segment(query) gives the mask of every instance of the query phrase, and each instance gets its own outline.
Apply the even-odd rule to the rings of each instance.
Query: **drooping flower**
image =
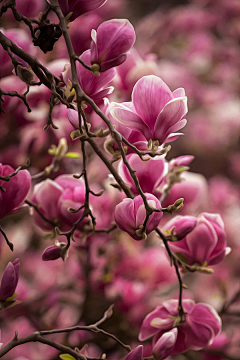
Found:
[[[146,225],[146,234],[141,234],[142,226],[146,217],[146,210],[143,201],[142,197],[139,195],[134,198],[135,199],[126,198],[120,203],[116,206],[114,215],[117,226],[122,230],[127,232],[130,236],[136,240],[140,240],[144,238],[148,234],[157,228],[162,217],[162,212],[155,212],[150,216]],[[147,200],[149,204],[152,208],[160,209],[161,205],[159,201],[155,196],[151,194],[145,193]]]
[[[97,30],[92,30],[91,57],[91,64],[99,64],[99,71],[104,72],[109,69],[117,66],[121,64],[125,61],[127,57],[127,53],[132,47],[135,41],[135,32],[133,27],[129,21],[125,19],[113,19],[102,23]]]
[[[195,304],[194,300],[187,299],[183,299],[183,308],[186,313],[185,318],[183,322],[178,323],[177,327],[178,331],[176,342],[171,352],[172,355],[184,352],[189,349],[199,350],[209,345],[220,332],[221,328],[221,320],[214,308],[208,304],[202,303]],[[138,340],[143,341],[155,335],[153,341],[153,349],[158,349],[158,343],[163,335],[173,329],[175,323],[178,318],[178,300],[174,299],[163,302],[162,306],[159,306],[145,317],[142,324]]]
[[[19,277],[20,266],[19,259],[15,259],[13,262],[9,262],[2,276],[2,278],[0,286],[0,302],[4,302],[9,298],[13,296],[18,283]]]
[[[125,125],[133,129],[143,133],[147,140],[151,140],[158,143],[160,145],[166,142],[171,142],[175,140],[182,134],[174,132],[179,130],[185,126],[187,122],[185,118],[184,118],[188,110],[187,107],[187,98],[184,89],[180,88],[172,92],[162,79],[153,75],[142,77],[135,85],[132,94],[132,102],[122,104],[112,103],[111,113],[116,120]]]

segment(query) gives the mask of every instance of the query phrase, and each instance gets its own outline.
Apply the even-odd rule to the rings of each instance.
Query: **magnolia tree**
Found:
[[[118,17],[126,4],[112,0],[12,0],[2,0],[1,5],[0,57],[1,61],[0,78],[1,143],[0,186],[1,251],[0,318],[1,333],[0,358],[18,360],[43,359],[121,359],[132,360],[193,359],[206,360],[237,359],[240,344],[237,329],[239,313],[236,307],[240,298],[238,283],[238,258],[239,191],[222,178],[214,178],[209,185],[204,176],[188,171],[194,155],[170,156],[187,122],[187,96],[193,113],[199,106],[193,91],[182,88],[199,83],[206,92],[211,79],[209,73],[193,72],[169,63],[169,68],[153,54],[167,46],[171,54],[175,32],[183,32],[183,23],[206,48],[206,34],[213,34],[218,21],[203,16],[215,6],[211,1],[195,1],[194,5],[164,14],[154,13],[137,27],[139,54],[134,45],[136,38],[134,27],[128,20]],[[240,17],[240,8],[236,2],[219,2],[219,6]],[[160,17],[167,27],[153,33]],[[184,46],[179,51],[179,58],[184,59]],[[199,101],[207,110],[210,101]],[[219,16],[224,24],[224,11]],[[190,49],[188,56],[192,67]],[[173,25],[166,25],[170,18]]]

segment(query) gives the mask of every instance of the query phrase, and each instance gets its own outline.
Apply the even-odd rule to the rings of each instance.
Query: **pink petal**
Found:
[[[153,131],[157,117],[163,108],[169,101],[173,99],[173,96],[171,91],[165,83],[159,77],[152,75],[148,75],[150,76],[145,76],[138,80],[133,89],[132,96],[132,100],[136,110],[138,114],[149,127]]]
[[[201,265],[206,261],[208,262],[211,254],[217,243],[217,236],[215,231],[211,224],[202,217],[199,220],[197,225],[193,231],[187,236],[186,241],[190,252],[192,257],[192,262],[197,262]]]
[[[151,133],[148,127],[139,116],[135,113],[131,111],[125,106],[121,104],[113,103],[112,102],[112,106],[110,110],[111,115],[120,123],[125,125],[134,130],[136,130],[143,133],[147,139],[151,139]]]
[[[164,142],[165,136],[169,134],[168,130],[170,128],[181,120],[187,112],[187,98],[185,97],[181,97],[183,98],[178,98],[174,99],[167,103],[163,109],[159,114],[156,121],[154,129],[154,139],[161,141],[159,142]],[[180,126],[180,128],[170,131],[172,132],[177,130],[181,128]]]

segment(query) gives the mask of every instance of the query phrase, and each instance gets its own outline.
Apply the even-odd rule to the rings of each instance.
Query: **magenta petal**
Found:
[[[91,96],[96,94],[106,86],[114,77],[116,72],[115,69],[110,69],[99,75],[101,76],[95,76],[92,72],[85,68],[78,62],[77,61],[77,66],[78,78],[82,87],[84,91],[87,95]],[[80,57],[87,65],[91,65],[90,61],[91,55],[91,51],[87,49]]]
[[[55,260],[59,258],[60,258],[61,254],[61,248],[59,246],[53,245],[45,249],[42,255],[42,260],[44,261],[48,261]]]
[[[3,274],[1,282],[0,291],[0,301],[4,302],[7,298],[11,297],[14,293],[18,282],[19,276],[19,259],[16,259],[13,263],[9,262]]]
[[[0,183],[6,191],[3,193],[1,190],[0,199],[0,219],[14,211],[14,209],[19,207],[26,198],[30,190],[31,184],[31,176],[27,170],[21,170],[18,174],[12,177],[9,182],[4,182],[0,179]],[[1,176],[6,176],[15,171],[11,166],[3,165],[2,170]]]
[[[77,111],[72,109],[68,109],[68,117],[69,121],[73,127],[74,129],[78,129],[79,127],[79,122],[78,113]]]
[[[144,346],[140,345],[137,347],[129,353],[125,359],[126,360],[142,360],[143,354],[143,347]]]
[[[79,16],[88,12],[96,9],[102,6],[108,0],[80,0],[74,1],[68,0],[68,2],[73,3],[69,10],[73,13],[70,19],[72,21],[76,19]]]
[[[174,98],[171,91],[168,87],[163,81],[163,80],[156,76],[151,75],[149,76],[145,76],[138,80],[133,89],[132,96],[132,100],[135,107],[137,113],[149,127],[152,131],[154,129],[154,125],[157,118],[159,114],[168,102]]]
[[[125,125],[134,130],[136,130],[143,133],[147,139],[151,139],[151,133],[148,127],[138,115],[131,111],[126,107],[122,104],[112,103],[112,106],[110,110],[111,115],[119,122]]]
[[[181,136],[185,135],[182,133],[181,133],[172,133],[174,134],[170,134],[164,141],[164,143],[167,143],[172,142],[178,139],[180,135]]]
[[[97,32],[97,37],[96,41],[98,52],[99,57],[98,61],[101,65],[102,62],[114,59],[125,53],[129,51],[133,45],[135,40],[135,35],[134,28],[128,20],[124,19],[115,19],[113,20],[105,21],[98,27]]]
[[[168,332],[164,333],[158,340],[155,344],[153,348],[152,353],[153,354],[155,359],[159,360],[163,360],[164,359],[171,354],[175,346],[178,334],[178,330],[176,327]]]
[[[159,140],[161,143],[164,142],[165,136],[169,134],[168,130],[185,116],[187,112],[187,99],[188,98],[184,97],[182,98],[178,98],[174,99],[167,103],[163,109],[159,114],[156,121],[154,129],[154,139]],[[176,128],[175,131],[177,130]]]
[[[170,314],[163,306],[159,306],[154,310],[148,314],[143,321],[139,335],[139,341],[143,341],[151,337],[159,332],[159,328],[161,330],[167,329],[165,328],[170,329],[174,322],[175,321],[169,318],[169,316],[173,314]],[[161,327],[154,327],[151,325],[152,321],[157,318],[165,320],[166,320]],[[176,309],[176,315],[177,313],[177,307]]]
[[[121,203],[116,206],[114,215],[115,219],[117,225],[120,229],[129,233],[129,232],[134,234],[136,229],[135,228],[134,206],[134,202],[133,199],[125,198]]]
[[[175,90],[174,89],[173,94],[174,98],[183,97],[187,94],[185,94],[185,89],[183,88],[179,88]]]
[[[215,231],[211,224],[202,217],[199,219],[198,223],[193,232],[190,233],[187,237],[187,244],[192,257],[193,262],[197,262],[201,265],[206,261],[208,262],[211,254],[217,243],[217,236]]]
[[[103,72],[109,69],[120,65],[126,60],[127,56],[126,54],[123,54],[113,59],[106,61],[102,62],[100,66],[100,71]]]
[[[179,130],[183,128],[187,123],[187,120],[185,119],[183,119],[179,121],[171,127],[166,131],[165,136],[168,136],[170,134],[174,133],[174,132]]]

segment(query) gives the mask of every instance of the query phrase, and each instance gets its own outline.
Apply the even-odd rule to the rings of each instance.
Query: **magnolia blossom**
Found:
[[[147,192],[152,194],[157,197],[160,197],[161,194],[159,190],[158,190],[166,175],[168,171],[168,165],[164,157],[156,157],[152,158],[145,162],[142,161],[136,153],[127,156],[127,159],[132,168],[136,171],[136,176],[138,177],[139,183],[143,191],[143,192]],[[119,164],[118,170],[120,175],[125,182],[130,185],[130,189],[134,194],[138,194],[138,190],[137,190],[134,182],[122,160],[121,160]]]
[[[194,300],[187,299],[183,299],[183,308],[186,313],[184,321],[179,323],[177,327],[178,332],[176,337],[176,330],[171,339],[171,343],[172,351],[166,355],[174,355],[185,351],[189,349],[198,350],[208,346],[220,332],[221,328],[221,320],[214,308],[207,304],[201,303],[195,304]],[[175,299],[164,302],[144,318],[139,335],[139,340],[143,341],[155,335],[153,342],[153,348],[157,355],[161,351],[159,350],[163,349],[167,339],[163,338],[162,336],[172,330],[176,321],[178,318],[178,300]]]
[[[120,203],[116,206],[114,215],[117,226],[122,230],[127,232],[130,236],[136,240],[140,240],[155,229],[157,228],[162,217],[162,212],[155,212],[150,216],[146,225],[146,234],[141,234],[142,226],[146,217],[146,210],[143,201],[142,197],[139,195],[134,198],[135,199],[126,198]],[[154,195],[146,193],[147,200],[149,205],[153,208],[160,209],[161,205],[158,199]]]
[[[0,302],[4,302],[9,298],[13,296],[18,283],[19,277],[20,266],[19,259],[15,259],[13,262],[9,262],[2,276],[2,278],[0,286]]]
[[[0,219],[10,214],[18,211],[21,209],[21,205],[26,198],[30,190],[31,184],[31,178],[30,173],[26,170],[20,170],[17,175],[13,176],[9,181],[0,180],[0,184],[6,192],[0,191]],[[0,164],[0,175],[4,177],[14,172],[14,169],[8,165],[4,165]]]
[[[119,65],[125,61],[127,57],[127,53],[132,47],[135,41],[135,33],[134,29],[132,25],[128,20],[124,19],[113,19],[115,20],[104,21],[98,28],[96,32],[93,28],[91,35],[92,36],[91,51],[91,64],[99,64],[99,70],[102,72]]]
[[[88,12],[96,9],[103,5],[107,0],[59,0],[59,4],[64,15],[65,16],[66,16],[70,13],[72,13],[68,20],[72,21],[74,20],[78,17]],[[47,0],[49,4],[51,4],[51,0]]]
[[[196,218],[188,216],[177,217],[166,224],[164,227],[171,234],[173,228],[173,236],[180,241],[170,242],[169,245],[172,251],[185,259],[186,262],[191,265],[197,263],[201,265],[215,265],[222,261],[230,249],[226,247],[226,237],[223,220],[219,214],[202,213]]]
[[[159,77],[152,75],[142,77],[134,86],[132,94],[132,102],[127,102],[122,104],[112,103],[111,113],[115,119],[133,129],[143,133],[147,140],[157,141],[160,145],[166,142],[171,142],[177,139],[182,134],[174,132],[179,130],[185,126],[187,122],[184,118],[188,110],[187,107],[187,98],[184,89],[180,88],[172,92],[166,84]]]

